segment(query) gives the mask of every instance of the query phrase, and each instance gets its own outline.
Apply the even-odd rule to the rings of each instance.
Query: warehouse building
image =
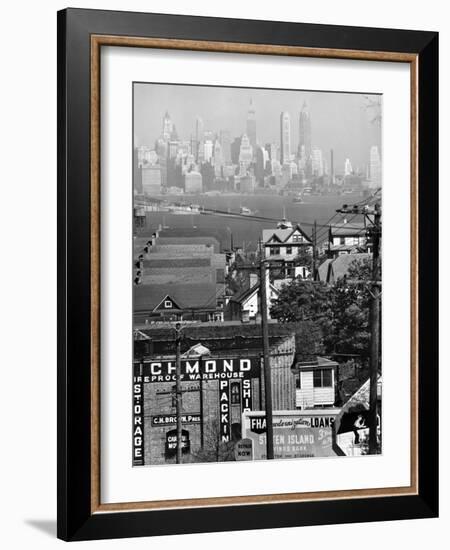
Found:
[[[246,411],[261,411],[265,408],[262,362],[261,325],[246,325],[239,322],[214,323],[184,324],[181,329],[182,417],[182,440],[183,462],[223,461],[232,459],[234,442],[241,438],[242,413]],[[175,463],[176,447],[176,385],[175,328],[171,326],[166,327],[142,325],[135,330],[133,386],[134,413],[133,422],[133,466]],[[291,326],[269,323],[269,336],[273,410],[295,410],[296,392],[296,376],[291,369],[295,354],[295,333]]]

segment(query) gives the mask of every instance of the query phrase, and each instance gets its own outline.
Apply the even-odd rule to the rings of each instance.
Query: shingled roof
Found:
[[[216,301],[218,296],[223,293],[224,288],[213,283],[207,284],[161,284],[139,285],[134,287],[134,312],[137,313],[152,311],[159,306],[166,297],[171,299],[177,305],[179,309],[209,309],[214,310],[216,307]]]
[[[333,260],[327,259],[319,266],[318,273],[318,277],[320,281],[332,284],[334,283],[348,274],[349,269],[354,262],[361,264],[371,259],[373,254],[365,253],[357,253],[355,254],[342,254]]]

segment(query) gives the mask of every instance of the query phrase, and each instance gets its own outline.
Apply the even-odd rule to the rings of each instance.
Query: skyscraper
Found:
[[[195,138],[196,144],[197,142],[196,149],[197,153],[196,160],[198,162],[203,160],[204,146],[203,148],[204,138],[204,127],[203,120],[199,117],[196,118]]]
[[[344,170],[344,174],[345,176],[350,175],[352,174],[353,170],[351,162],[349,158],[347,158],[345,159]]]
[[[281,164],[289,163],[291,159],[291,133],[290,116],[288,112],[282,112],[280,116],[280,138],[281,146],[280,157]]]
[[[330,172],[331,184],[334,184],[335,182],[334,163],[334,150],[332,149],[330,149]]]
[[[370,176],[371,186],[376,187],[380,187],[382,182],[381,158],[380,157],[379,151],[377,146],[372,146],[370,150]]]
[[[239,158],[240,165],[244,164],[246,168],[251,164],[253,157],[253,149],[250,143],[249,137],[244,133],[241,139]]]
[[[250,101],[247,117],[246,130],[246,134],[248,137],[251,145],[253,149],[253,153],[256,154],[256,113],[254,108],[252,98]]]
[[[220,143],[222,150],[222,154],[224,163],[226,164],[230,164],[231,162],[231,135],[229,131],[227,130],[221,130],[220,133]]]
[[[174,127],[173,123],[167,110],[164,115],[163,119],[162,138],[166,141],[170,140]]]
[[[222,171],[222,167],[224,163],[223,160],[222,148],[218,140],[216,140],[214,144],[214,149],[213,153],[214,155],[213,162],[215,170],[215,175],[217,176],[221,176]]]
[[[299,117],[299,140],[298,151],[299,157],[303,146],[306,160],[310,158],[312,153],[311,140],[311,122],[309,110],[306,101],[304,101]]]
[[[323,160],[322,151],[319,149],[314,149],[312,152],[312,172],[314,176],[318,177],[322,177],[324,172],[323,167]]]

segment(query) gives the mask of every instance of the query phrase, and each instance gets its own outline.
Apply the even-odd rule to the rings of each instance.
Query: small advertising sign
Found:
[[[151,425],[154,427],[171,425],[175,425],[177,423],[177,419],[176,415],[169,415],[155,415],[151,417]],[[190,413],[182,415],[181,419],[183,424],[197,424],[201,422],[201,417],[200,413]]]
[[[236,441],[234,452],[236,462],[237,461],[253,460],[253,445],[251,439],[243,439],[237,442]]]
[[[171,430],[166,433],[166,456],[172,456],[176,454],[177,444],[177,430]],[[182,453],[187,453],[190,451],[190,447],[189,430],[182,430],[182,436],[181,441]]]

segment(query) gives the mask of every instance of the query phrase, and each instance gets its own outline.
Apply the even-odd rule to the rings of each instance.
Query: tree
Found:
[[[232,440],[228,442],[221,442],[219,421],[216,419],[205,425],[204,444],[203,449],[199,448],[191,453],[190,462],[216,462],[233,461],[235,460],[234,451],[235,442]]]
[[[312,260],[312,252],[310,247],[302,247],[298,253],[294,260],[295,265],[302,266],[311,266]]]
[[[306,321],[310,323],[309,329],[320,341],[326,354],[353,354],[358,355],[364,360],[369,356],[370,350],[369,306],[370,296],[368,285],[371,277],[371,260],[360,261],[355,259],[350,266],[345,277],[341,278],[332,286],[327,286],[321,283],[297,279],[282,288],[270,311],[272,317],[281,322],[291,322]],[[311,344],[306,347],[311,349]]]
[[[277,299],[273,300],[270,312],[271,317],[281,322],[293,322],[309,320],[316,320],[324,314],[328,309],[328,288],[323,284],[297,278],[289,284],[283,286],[280,291]]]

